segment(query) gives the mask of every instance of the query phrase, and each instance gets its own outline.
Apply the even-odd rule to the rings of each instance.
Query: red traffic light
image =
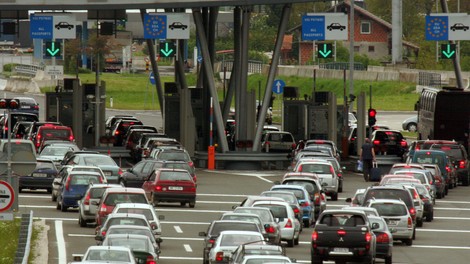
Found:
[[[0,109],[17,109],[19,106],[19,101],[15,99],[7,99],[4,98],[0,99]]]
[[[369,109],[368,114],[369,117],[376,117],[376,110],[374,109]]]

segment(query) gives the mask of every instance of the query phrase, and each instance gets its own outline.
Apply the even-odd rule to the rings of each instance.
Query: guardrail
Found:
[[[17,249],[14,264],[27,264],[29,259],[30,252],[31,246],[31,240],[33,225],[33,213],[32,209],[28,215],[28,213],[22,214],[21,219],[21,223]]]
[[[284,170],[288,167],[290,163],[290,159],[288,157],[288,153],[274,153],[256,152],[252,152],[236,151],[238,152],[215,153],[215,163],[217,169],[269,169]],[[208,156],[207,152],[202,152],[196,151],[194,157],[198,168],[207,168],[207,164]]]
[[[23,64],[19,64],[15,66],[13,70],[13,75],[22,75],[24,76],[35,77],[38,70],[44,70],[44,66],[35,65]]]
[[[262,71],[263,65],[261,61],[249,60],[248,63],[248,72],[251,73],[261,73]],[[233,65],[233,60],[225,60],[221,62],[221,66],[220,70],[223,71],[224,68],[224,66],[227,71],[232,71]]]

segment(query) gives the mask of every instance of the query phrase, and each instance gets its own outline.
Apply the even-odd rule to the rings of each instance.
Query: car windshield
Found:
[[[407,215],[407,207],[401,204],[389,203],[374,203],[370,206],[378,211],[378,212],[380,216],[400,216]]]
[[[273,221],[273,217],[271,213],[269,211],[265,210],[258,210],[254,208],[251,208],[239,207],[235,209],[235,212],[240,213],[250,213],[258,215],[263,222],[271,222]]]
[[[88,185],[91,183],[100,183],[100,177],[95,175],[71,175],[70,184],[73,185]]]
[[[219,239],[221,239],[220,246],[237,246],[246,243],[250,242],[259,241],[262,243],[262,239],[259,237],[261,236],[242,234],[244,235],[236,234],[225,234]]]
[[[47,146],[41,151],[41,155],[54,156],[58,156],[63,157],[69,150],[70,152],[70,147],[63,147],[51,146]]]
[[[111,157],[107,156],[99,156],[98,155],[94,156],[84,157],[84,164],[82,165],[93,166],[117,166],[113,159]]]
[[[140,214],[145,216],[147,220],[152,221],[150,220],[154,220],[154,218],[152,213],[149,209],[137,208],[119,208],[117,211],[117,213],[127,213]]]
[[[130,256],[128,252],[124,251],[117,250],[103,249],[99,249],[95,250],[90,250],[85,260],[90,261],[110,261],[127,262],[131,262]]]
[[[120,193],[111,193],[106,197],[105,204],[109,206],[115,206],[116,204],[123,203],[142,203],[146,204],[148,202],[147,201],[144,194],[121,193]]]
[[[187,173],[189,172],[170,171],[162,171],[160,174],[159,179],[161,180],[180,181],[191,181],[191,176]]]

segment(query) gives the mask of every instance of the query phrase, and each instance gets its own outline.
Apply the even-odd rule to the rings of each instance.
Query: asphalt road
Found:
[[[162,226],[163,238],[162,251],[159,263],[202,263],[202,238],[198,236],[198,232],[205,231],[211,221],[219,218],[222,213],[232,210],[232,206],[241,202],[245,195],[255,195],[273,186],[272,182],[280,179],[284,171],[216,171],[198,170],[198,191],[196,207],[192,209],[174,204],[164,204],[156,208],[157,214],[165,216]],[[398,242],[394,245],[393,263],[467,263],[470,252],[470,199],[468,195],[469,187],[459,187],[449,192],[445,199],[437,200],[435,207],[434,221],[430,223],[425,222],[423,227],[417,229],[417,237],[412,246],[406,246]],[[22,193],[19,198],[21,212],[34,210],[34,216],[44,219],[49,227],[47,248],[49,255],[48,263],[66,263],[72,260],[72,254],[83,254],[89,246],[94,245],[94,227],[80,228],[78,224],[78,211],[61,212],[55,209],[55,203],[51,202],[50,195],[40,191]],[[366,187],[369,183],[363,182],[361,175],[354,173],[347,173],[345,177],[344,192],[340,194],[338,201],[328,201],[328,208],[336,208],[346,205],[344,198],[352,196],[356,189]],[[299,245],[293,248],[287,248],[288,256],[297,259],[299,263],[310,263],[309,246],[312,228],[305,228],[301,235]]]

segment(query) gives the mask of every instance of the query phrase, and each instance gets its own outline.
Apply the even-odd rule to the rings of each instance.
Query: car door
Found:
[[[145,180],[142,187],[146,194],[148,200],[149,199],[150,201],[150,195],[155,184],[156,172],[154,174],[153,172],[149,178]]]

